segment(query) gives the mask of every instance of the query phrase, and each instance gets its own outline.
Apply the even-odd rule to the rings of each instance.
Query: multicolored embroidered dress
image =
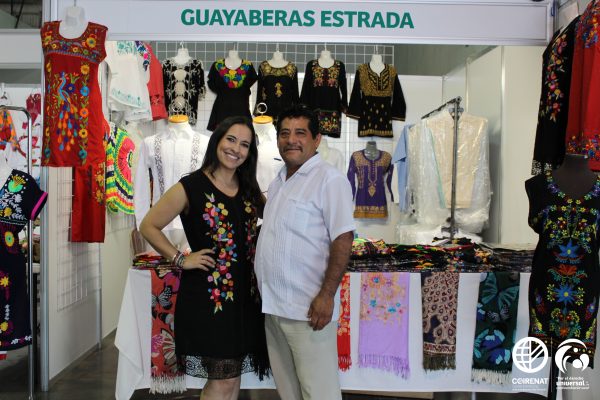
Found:
[[[566,153],[579,153],[588,155],[590,168],[595,171],[600,171],[600,114],[598,110],[600,106],[600,75],[598,71],[600,67],[600,44],[599,40],[600,32],[600,2],[591,1],[577,23],[575,37],[575,45],[573,57],[566,138],[567,144]]]
[[[530,201],[529,224],[540,237],[533,258],[529,289],[530,324],[529,336],[540,338],[548,347],[555,350],[565,339],[579,339],[588,348],[582,350],[588,354],[592,363],[596,344],[596,324],[599,290],[599,258],[598,254],[600,241],[598,234],[600,226],[600,177],[589,192],[579,199],[574,199],[566,195],[555,183],[550,172],[529,179],[525,184]]]
[[[247,60],[242,60],[241,65],[236,69],[229,69],[225,64],[225,59],[218,59],[213,64],[210,69],[208,76],[208,86],[217,96],[214,103],[208,124],[207,129],[211,131],[215,130],[217,125],[226,118],[232,116],[244,116],[251,118],[249,103],[250,93],[250,88],[257,80],[257,74],[251,62]]]
[[[34,220],[42,209],[47,199],[47,193],[41,191],[33,177],[21,171],[13,170],[0,189],[0,351],[11,350],[28,345],[32,341],[29,319],[29,303],[26,285],[26,277],[25,258],[22,252],[19,242],[18,234],[30,220]]]
[[[252,370],[261,375],[266,371],[267,363],[263,316],[253,267],[257,229],[257,211],[255,206],[242,198],[241,191],[234,197],[229,197],[217,189],[203,171],[199,170],[180,179],[187,195],[189,207],[188,212],[180,215],[191,250],[213,249],[216,262],[215,268],[207,272],[199,269],[183,270],[175,314],[176,354],[184,360],[187,375],[220,379],[231,378]]]
[[[579,17],[576,17],[564,30],[556,32],[544,52],[543,57],[542,83],[532,168],[532,175],[537,175],[554,169],[562,163],[565,152],[565,135],[568,117],[572,62],[575,42],[575,30]]]
[[[72,39],[65,38],[59,34],[60,21],[46,22],[41,29],[42,48],[44,55],[45,90],[42,165],[49,166],[85,166],[90,156],[104,155],[104,136],[103,125],[102,100],[98,82],[98,65],[106,56],[104,44],[107,30],[105,26],[91,22],[80,37]]]

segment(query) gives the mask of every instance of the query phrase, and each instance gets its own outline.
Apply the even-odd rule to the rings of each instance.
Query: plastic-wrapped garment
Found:
[[[408,154],[411,160],[408,181],[408,185],[412,201],[411,207],[414,211],[417,221],[425,230],[441,225],[445,225],[450,214],[453,126],[452,118],[447,111],[443,111],[427,120],[423,120],[408,132]],[[489,218],[489,210],[491,197],[489,171],[489,157],[487,129],[487,120],[464,113],[459,118],[459,137],[457,187],[457,207],[455,215],[457,225],[463,232],[478,233],[484,228]]]

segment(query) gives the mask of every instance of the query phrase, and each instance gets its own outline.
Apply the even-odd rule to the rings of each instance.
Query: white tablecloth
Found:
[[[451,391],[474,392],[500,392],[513,393],[517,391],[545,394],[546,388],[539,385],[519,386],[507,385],[479,384],[471,382],[471,369],[475,324],[475,317],[480,273],[462,273],[460,277],[458,300],[456,370],[425,372],[422,368],[422,332],[421,309],[420,274],[411,272],[409,315],[409,348],[410,378],[405,380],[393,374],[374,369],[361,369],[357,365],[360,298],[360,273],[351,273],[351,350],[353,365],[347,372],[340,372],[341,389],[352,390],[422,392]],[[128,400],[136,389],[148,388],[150,384],[151,281],[150,272],[131,269],[128,274],[115,341],[119,354],[116,389],[116,400]],[[527,336],[528,322],[527,290],[530,274],[521,274],[516,341]],[[244,374],[242,378],[242,389],[275,388],[272,380],[259,381],[254,374]],[[513,378],[549,377],[549,364],[537,374],[525,374],[513,366]],[[187,388],[202,388],[204,380],[187,376]],[[596,354],[595,365],[600,365],[600,359]],[[598,369],[592,373],[598,375]]]

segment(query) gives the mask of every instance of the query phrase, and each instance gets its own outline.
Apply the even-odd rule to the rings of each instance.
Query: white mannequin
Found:
[[[7,161],[6,154],[5,150],[1,152],[0,153],[0,187],[2,187],[9,177],[12,171],[12,169],[9,165]]]
[[[328,146],[327,138],[325,136],[321,136],[321,141],[319,145],[317,150],[323,160],[332,165],[336,167],[340,172],[345,173],[344,165],[344,161],[343,154],[337,149],[333,147]]]
[[[178,65],[183,65],[190,61],[192,57],[189,54],[189,53],[188,49],[182,46],[178,50],[177,55],[172,58],[173,61]]]
[[[373,54],[371,58],[371,60],[369,64],[370,69],[377,74],[379,74],[384,70],[385,66],[385,65],[382,60],[382,56],[379,54]]]
[[[572,20],[576,18],[579,14],[578,1],[574,1],[569,4],[564,5],[559,8],[559,29],[562,30],[567,27]]]
[[[87,27],[87,21],[85,16],[85,12],[83,8],[75,6],[71,6],[66,9],[65,16],[64,20],[62,20],[59,26],[59,32],[61,36],[68,39],[72,39],[80,37],[85,31]]]
[[[269,65],[275,68],[282,68],[286,66],[289,62],[284,58],[283,53],[282,53],[278,50],[273,53],[273,55],[271,59],[267,61]]]
[[[322,135],[320,143],[317,150],[323,160],[327,160],[330,153],[330,149],[328,145],[327,138],[323,136]]]
[[[263,144],[270,141],[276,143],[276,129],[272,122],[268,123],[258,123],[254,122],[253,124],[258,140],[259,145]]]
[[[239,68],[242,62],[242,60],[239,56],[238,51],[234,49],[230,50],[229,49],[228,55],[225,59],[225,63],[226,67],[233,70]]]
[[[167,125],[169,131],[173,134],[178,136],[185,135],[190,138],[197,134],[193,129],[189,123],[189,119],[187,119],[187,115],[179,114],[178,115],[174,115],[169,118]],[[173,117],[186,117],[178,121],[173,119]]]
[[[318,64],[323,68],[329,68],[334,65],[335,60],[332,58],[330,50],[324,49],[321,53],[318,59]]]
[[[257,179],[260,188],[266,197],[268,187],[284,164],[277,146],[276,129],[272,123],[267,123],[261,124],[253,123],[254,128],[257,135],[258,141]]]

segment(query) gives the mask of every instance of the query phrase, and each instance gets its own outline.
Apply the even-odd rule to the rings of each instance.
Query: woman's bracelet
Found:
[[[175,268],[180,269],[184,268],[183,267],[183,263],[185,258],[185,256],[182,252],[178,251],[177,252],[173,258],[172,260],[172,264]]]

